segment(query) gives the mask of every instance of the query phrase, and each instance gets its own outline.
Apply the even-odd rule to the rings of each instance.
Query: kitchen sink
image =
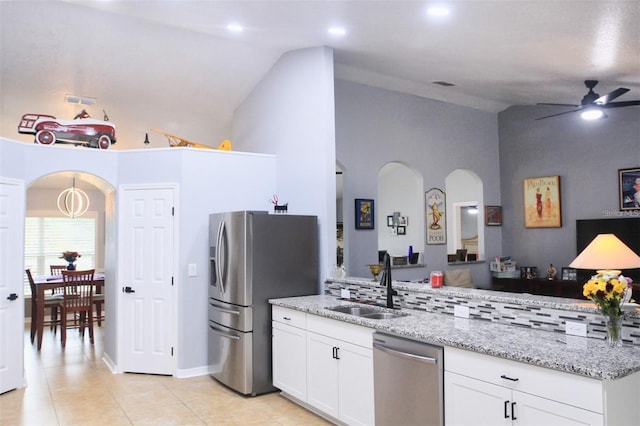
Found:
[[[367,306],[337,306],[335,307],[330,307],[325,309],[333,311],[361,317],[371,319],[389,319],[406,316],[409,314],[401,312],[391,312],[383,310],[384,308],[375,307]]]
[[[368,314],[362,315],[360,315],[361,317],[371,319],[391,319],[406,316],[409,314],[397,312],[399,313],[387,312],[377,312],[375,313]]]

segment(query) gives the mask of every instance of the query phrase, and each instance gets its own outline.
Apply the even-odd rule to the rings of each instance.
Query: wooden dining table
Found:
[[[44,325],[45,306],[44,305],[45,292],[48,290],[53,290],[64,286],[62,275],[43,275],[39,276],[35,276],[34,281],[37,292],[36,297],[36,312],[32,313],[32,321],[34,316],[36,320],[37,334],[37,350],[41,349],[43,335]],[[99,294],[103,293],[104,281],[104,273],[95,273],[94,276],[95,294]]]

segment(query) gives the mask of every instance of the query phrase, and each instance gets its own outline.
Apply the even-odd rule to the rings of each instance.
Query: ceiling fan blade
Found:
[[[537,118],[534,120],[540,120],[549,118],[557,116],[575,112],[579,111],[583,108],[579,108],[577,109],[576,109],[559,113]]]
[[[631,106],[640,106],[640,100],[635,100],[631,101],[624,101],[608,103],[600,107],[604,108],[615,108]]]
[[[631,89],[625,88],[619,88],[615,90],[606,95],[602,96],[598,98],[594,101],[592,103],[603,106],[607,104],[613,100],[629,91]]]
[[[537,103],[537,105],[554,106],[559,106],[576,107],[580,107],[580,105],[572,104],[554,103]]]

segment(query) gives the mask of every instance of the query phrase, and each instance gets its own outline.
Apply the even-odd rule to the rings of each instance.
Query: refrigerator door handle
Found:
[[[240,340],[240,337],[232,335],[227,333],[223,330],[216,327],[212,325],[209,325],[210,329],[216,334],[217,334],[222,337],[236,340]]]
[[[236,310],[230,309],[220,305],[215,304],[210,302],[210,305],[216,309],[218,311],[230,314],[236,315],[240,315],[240,312]]]
[[[220,284],[220,288],[223,295],[225,292],[223,279],[226,274],[226,253],[223,253],[222,244],[223,239],[226,232],[225,223],[223,219],[219,225],[217,234],[216,251],[216,272],[217,280]],[[222,271],[224,267],[225,271]]]

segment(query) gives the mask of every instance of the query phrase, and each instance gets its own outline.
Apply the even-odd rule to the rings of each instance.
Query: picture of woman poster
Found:
[[[541,177],[524,179],[523,187],[525,227],[530,228],[562,227],[560,191],[560,176],[547,176]]]

